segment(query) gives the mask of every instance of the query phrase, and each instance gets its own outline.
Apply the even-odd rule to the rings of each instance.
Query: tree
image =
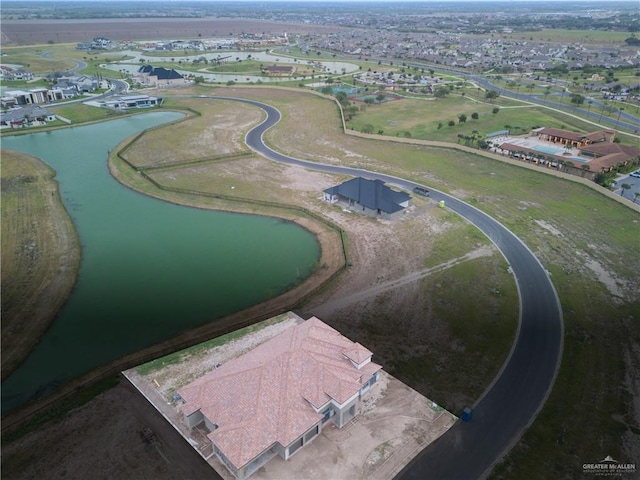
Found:
[[[383,93],[379,93],[376,97],[376,101],[379,103],[383,102],[385,99],[386,98],[384,94]]]
[[[339,91],[335,93],[335,97],[338,101],[343,107],[347,107],[349,105],[349,101],[347,96],[345,92]]]
[[[635,192],[634,195],[634,201],[632,202],[636,203],[637,199],[640,198],[640,192]]]
[[[445,87],[438,87],[435,89],[434,96],[437,98],[443,98],[448,94],[449,90]]]
[[[452,127],[453,126],[455,125],[455,121],[454,120],[450,120],[449,122],[448,120],[448,126]]]
[[[479,118],[479,114],[477,112],[473,112],[471,115],[471,118],[475,120],[477,120]]]
[[[621,186],[621,196],[624,196],[624,193],[625,191],[630,189],[631,187],[632,186],[626,183],[623,183]]]
[[[494,115],[498,113],[500,109],[499,107],[494,107],[492,110],[492,112]]]
[[[464,114],[460,114],[459,116],[458,114],[458,119],[459,123],[465,123],[467,119],[467,116]]]
[[[439,121],[437,127],[438,130],[441,129],[443,125],[441,121]]]
[[[585,97],[582,95],[574,93],[575,94],[572,94],[570,99],[571,103],[577,106],[578,106],[582,105],[585,101]]]
[[[499,97],[500,94],[497,91],[493,90],[487,90],[485,93],[485,99],[490,100],[488,101],[492,102]]]

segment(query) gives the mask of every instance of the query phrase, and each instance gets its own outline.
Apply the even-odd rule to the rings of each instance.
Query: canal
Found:
[[[124,139],[144,129],[174,120],[181,114],[171,112],[155,112],[98,124],[19,136],[3,138],[2,147],[27,153],[40,158],[56,170],[62,199],[77,229],[82,249],[82,260],[77,284],[72,294],[50,328],[21,367],[2,384],[2,411],[7,411],[31,399],[51,393],[62,383],[118,358],[169,338],[181,332],[256,304],[282,293],[309,275],[320,254],[319,244],[312,234],[296,224],[269,217],[210,211],[175,205],[145,196],[121,185],[109,174],[107,163],[108,152]]]

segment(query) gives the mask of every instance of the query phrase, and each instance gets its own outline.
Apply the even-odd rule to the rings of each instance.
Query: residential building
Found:
[[[185,84],[186,80],[183,76],[173,69],[167,69],[163,67],[154,67],[150,65],[144,65],[138,69],[138,80],[143,84],[150,85],[158,87],[162,86],[181,85]]]
[[[411,198],[409,194],[392,190],[380,180],[369,180],[361,177],[357,177],[337,186],[324,190],[324,200],[330,204],[338,203],[352,209],[370,216],[391,220],[399,218],[406,207],[410,205]]]
[[[35,105],[31,105],[24,108],[12,109],[5,113],[0,114],[0,127],[20,128],[44,125],[48,123],[56,120],[56,116],[46,108]]]
[[[12,90],[6,91],[0,100],[0,105],[3,107],[9,107],[14,106],[47,103],[53,99],[49,94],[49,90],[46,88],[35,88],[27,91],[17,90]]]
[[[126,96],[115,96],[108,99],[101,103],[101,105],[110,108],[117,108],[121,109],[134,108],[147,108],[159,105],[162,103],[162,98],[146,95],[130,95]]]
[[[245,354],[224,364],[182,388],[178,392],[184,403],[181,408],[187,428],[201,430],[212,443],[213,452],[238,480],[244,480],[278,454],[285,461],[317,437],[324,429],[331,425],[341,429],[359,413],[362,398],[377,381],[381,367],[371,361],[373,353],[358,343],[354,343],[317,318],[313,317],[288,329]]]

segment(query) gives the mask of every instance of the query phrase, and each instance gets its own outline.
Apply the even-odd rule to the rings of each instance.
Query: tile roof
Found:
[[[387,186],[380,180],[369,180],[361,177],[357,177],[334,187],[324,190],[324,192],[333,195],[339,195],[355,201],[360,204],[370,209],[375,210],[379,209],[386,213],[393,213],[404,209],[400,204],[409,200],[410,196],[403,192],[398,192],[393,190]]]
[[[545,134],[562,138],[570,139],[576,141],[581,141],[585,139],[585,134],[570,131],[556,128],[545,127],[539,130],[540,134]]]
[[[210,439],[236,468],[241,468],[277,442],[286,447],[319,422],[323,416],[312,408],[320,409],[331,400],[343,404],[359,392],[363,385],[381,367],[371,362],[364,363],[358,370],[348,358],[358,358],[362,364],[372,352],[348,339],[318,319],[313,317],[301,324],[290,328],[245,354],[229,362],[180,389],[179,393],[186,401],[181,410],[187,416],[198,410],[218,428],[208,435]]]
[[[591,144],[580,147],[580,150],[596,156],[603,156],[613,154],[623,154],[627,156],[626,160],[640,155],[640,148],[632,146],[623,145],[610,142],[600,142],[602,143]]]

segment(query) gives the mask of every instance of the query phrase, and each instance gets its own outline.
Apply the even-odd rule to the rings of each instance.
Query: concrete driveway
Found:
[[[332,426],[325,428],[321,434],[287,461],[275,457],[251,476],[251,480],[293,480],[306,479],[330,480],[372,479],[386,480],[393,477],[420,451],[450,428],[456,420],[454,416],[382,370],[380,379],[365,397],[362,412],[342,429]],[[226,471],[224,478],[232,478]]]

